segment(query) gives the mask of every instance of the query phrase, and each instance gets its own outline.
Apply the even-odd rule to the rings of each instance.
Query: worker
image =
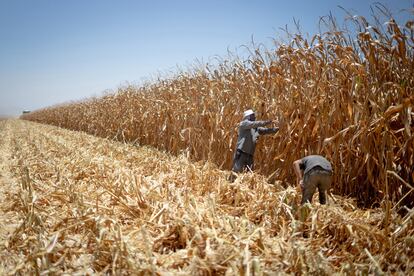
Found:
[[[236,150],[233,161],[232,172],[238,173],[247,170],[253,171],[254,167],[254,154],[257,141],[260,135],[276,133],[279,129],[278,127],[268,128],[263,127],[267,125],[276,122],[272,120],[260,121],[256,121],[256,115],[253,110],[249,109],[243,113],[243,118],[239,125],[238,134],[238,139],[237,141]],[[232,173],[229,180],[234,181],[235,177],[235,173]]]
[[[293,163],[294,170],[297,178],[297,184],[300,188],[302,192],[302,198],[301,203],[302,205],[308,202],[311,203],[313,195],[318,187],[319,195],[319,200],[320,204],[326,204],[326,193],[330,186],[332,182],[332,167],[330,162],[325,158],[319,155],[310,155],[295,161]]]

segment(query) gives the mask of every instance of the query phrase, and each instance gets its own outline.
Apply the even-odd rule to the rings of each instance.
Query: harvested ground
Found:
[[[284,188],[284,183],[269,184],[263,176],[251,173],[241,175],[233,184],[227,181],[228,172],[222,171],[208,163],[192,163],[184,154],[176,157],[147,147],[140,147],[99,138],[82,133],[20,120],[1,120],[0,125],[0,264],[0,274],[63,274],[78,275],[106,273],[110,274],[205,275],[257,275],[280,274],[385,273],[409,274],[414,269],[414,210],[407,210],[404,216],[397,215],[392,204],[384,201],[378,209],[358,209],[352,199],[335,195],[331,197],[327,206],[321,206],[315,201],[309,206],[299,207],[300,196],[294,188]]]

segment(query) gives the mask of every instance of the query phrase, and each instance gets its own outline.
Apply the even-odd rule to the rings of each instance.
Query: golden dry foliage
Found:
[[[414,116],[412,108],[414,103],[413,20],[400,27],[392,18],[385,24],[370,25],[364,17],[354,17],[351,21],[354,27],[353,31],[340,30],[331,18],[329,31],[306,40],[301,34],[290,35],[291,42],[279,45],[270,51],[254,46],[248,59],[242,60],[236,57],[224,60],[216,66],[198,67],[189,72],[181,72],[171,79],[161,79],[154,83],[137,87],[132,86],[120,88],[118,92],[112,95],[46,108],[21,117],[25,119],[82,131],[99,136],[148,145],[177,154],[185,150],[193,160],[208,160],[225,169],[230,169],[237,136],[237,126],[245,109],[252,108],[259,113],[258,119],[277,119],[281,122],[279,134],[265,138],[257,148],[256,167],[260,173],[288,183],[294,183],[292,162],[308,154],[322,154],[332,161],[335,172],[334,179],[336,193],[356,196],[362,204],[368,206],[388,196],[396,202],[402,198],[405,204],[413,201],[414,172],[414,140],[413,136]]]
[[[226,181],[227,173],[210,163],[192,163],[183,154],[175,157],[148,147],[138,147],[59,128],[20,120],[0,121],[1,169],[12,172],[11,180],[1,184],[1,216],[14,218],[13,230],[5,236],[0,230],[0,275],[43,275],[52,274],[89,275],[93,274],[136,275],[270,275],[277,273],[331,275],[336,272],[349,275],[393,273],[404,275],[414,270],[414,211],[410,209],[403,218],[392,209],[388,214],[381,209],[357,209],[354,201],[339,196],[331,197],[327,207],[315,203],[299,209],[300,195],[292,188],[282,188],[280,181],[271,186],[262,175],[249,173],[242,175],[233,184]],[[9,225],[11,221],[2,221],[2,229]]]

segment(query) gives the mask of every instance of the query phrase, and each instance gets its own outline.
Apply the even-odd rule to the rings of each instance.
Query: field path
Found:
[[[193,163],[183,155],[175,157],[151,148],[121,143],[55,127],[19,120],[2,120],[0,127],[0,274],[68,274],[72,275],[111,274],[140,274],[181,275],[212,274],[243,275],[281,272],[292,273],[296,272],[320,274],[347,271],[351,274],[361,272],[377,273],[394,263],[395,271],[410,271],[413,257],[408,252],[405,236],[413,233],[412,225],[393,223],[389,232],[399,229],[392,246],[381,226],[383,215],[382,210],[358,210],[351,199],[339,197],[327,206],[314,205],[309,208],[298,208],[299,196],[293,188],[283,188],[280,182],[270,186],[263,176],[249,173],[242,175],[233,183],[226,181],[227,173],[208,163]]]
[[[20,189],[19,182],[11,173],[11,169],[12,165],[10,161],[12,159],[10,146],[12,137],[12,124],[10,121],[0,120],[0,274],[3,275],[15,268],[17,263],[16,261],[7,249],[8,245],[8,239],[18,226],[19,224],[19,217],[16,211],[13,210],[14,200]]]

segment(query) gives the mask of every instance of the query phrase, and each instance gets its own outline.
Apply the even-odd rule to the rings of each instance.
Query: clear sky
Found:
[[[378,1],[358,0],[290,0],[286,1],[266,0],[130,0],[0,0],[0,115],[19,115],[23,109],[33,110],[60,103],[100,95],[106,90],[113,90],[127,82],[136,84],[155,77],[177,71],[177,66],[185,68],[197,59],[207,62],[216,55],[224,57],[229,49],[234,50],[241,45],[250,43],[252,36],[255,42],[271,45],[271,39],[283,35],[279,28],[288,25],[293,29],[293,18],[299,20],[302,30],[312,35],[318,32],[318,21],[321,16],[327,15],[330,11],[339,19],[345,15],[338,5],[350,10],[355,14],[369,16],[371,4]],[[401,16],[405,20],[414,16],[408,12],[401,12],[402,9],[412,9],[414,0],[380,1],[387,6],[397,18]]]

